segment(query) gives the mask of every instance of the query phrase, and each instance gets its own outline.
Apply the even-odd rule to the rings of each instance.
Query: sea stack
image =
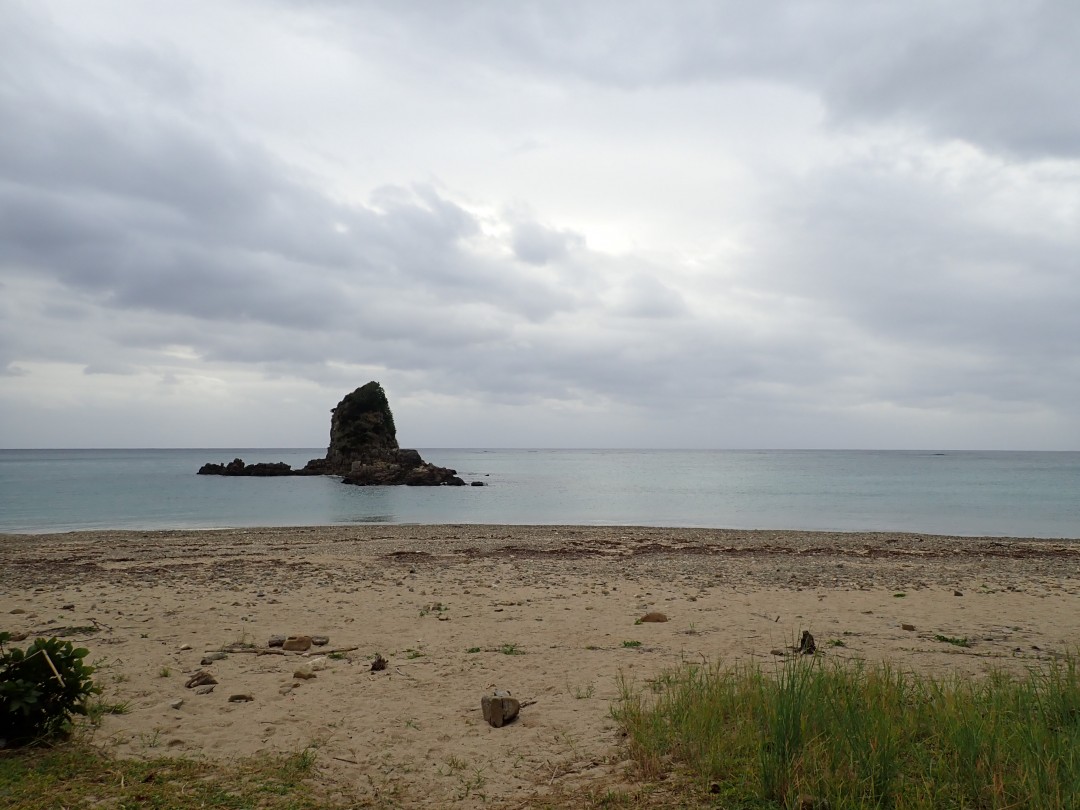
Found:
[[[263,465],[244,465],[239,458],[228,464],[206,464],[199,470],[199,474],[214,475],[340,475],[344,483],[359,485],[463,486],[464,482],[454,470],[437,466],[424,461],[416,450],[399,448],[394,420],[384,390],[378,382],[371,381],[345,396],[332,411],[330,441],[325,458],[310,460],[303,469],[294,471],[285,464]]]

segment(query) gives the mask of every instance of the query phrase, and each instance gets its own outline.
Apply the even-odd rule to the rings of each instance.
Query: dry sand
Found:
[[[771,651],[790,645],[803,629],[811,630],[827,658],[885,659],[922,672],[981,673],[992,667],[1023,668],[1074,649],[1080,639],[1080,542],[910,535],[592,527],[432,526],[340,526],[206,531],[86,532],[44,536],[0,535],[0,629],[46,635],[83,627],[69,637],[90,648],[109,701],[130,701],[130,713],[106,718],[94,741],[119,755],[231,756],[316,749],[320,778],[348,793],[398,806],[519,806],[538,796],[625,785],[632,780],[610,712],[620,673],[641,682],[682,661],[781,661]],[[237,644],[264,648],[271,634],[327,634],[329,645],[306,656],[235,652],[205,668],[199,661],[210,651]],[[479,699],[493,688],[506,688],[527,704],[514,724],[496,730],[483,722]],[[308,681],[292,677],[306,659],[350,647]],[[219,682],[212,694],[197,695],[183,684],[193,672],[206,668]],[[669,622],[634,624],[647,611],[662,611]],[[376,652],[390,660],[385,672],[369,671]],[[938,638],[969,638],[966,649]],[[230,704],[229,697],[243,692],[254,700]]]

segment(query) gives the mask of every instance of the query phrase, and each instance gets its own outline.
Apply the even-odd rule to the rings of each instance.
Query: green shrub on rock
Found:
[[[74,647],[70,641],[38,638],[25,651],[17,648],[8,649],[3,645],[11,638],[9,633],[0,633],[0,747],[26,744],[64,732],[73,714],[86,714],[86,699],[100,692],[91,679],[94,668],[83,663],[89,650]]]

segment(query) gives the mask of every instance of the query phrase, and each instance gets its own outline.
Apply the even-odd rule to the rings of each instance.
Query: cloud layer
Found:
[[[944,447],[1076,449],[1080,444],[1080,361],[1080,104],[1069,78],[1079,72],[1080,11],[1070,2],[844,3],[472,3],[204,2],[178,10],[119,0],[111,3],[13,2],[0,12],[0,446],[319,445],[325,441],[325,412],[346,391],[375,377],[387,386],[407,443],[421,446]]]

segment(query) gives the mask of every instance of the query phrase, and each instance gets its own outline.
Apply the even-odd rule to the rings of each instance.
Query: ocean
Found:
[[[980,536],[1080,538],[1080,452],[763,451],[420,449],[425,460],[456,469],[467,482],[483,481],[484,488],[349,487],[330,477],[234,478],[195,475],[201,464],[243,458],[246,463],[284,461],[296,467],[324,454],[324,449],[243,449],[0,450],[0,533],[37,533],[92,529],[153,529],[382,523],[562,524],[912,532]]]

